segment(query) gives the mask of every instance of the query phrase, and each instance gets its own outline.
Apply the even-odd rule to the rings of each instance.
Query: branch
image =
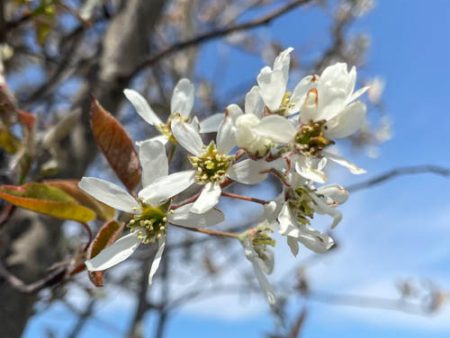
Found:
[[[312,2],[312,0],[295,0],[267,14],[260,18],[232,26],[222,28],[205,33],[184,41],[178,42],[143,61],[125,78],[129,80],[135,76],[144,69],[153,65],[165,57],[171,54],[202,43],[213,40],[235,33],[253,29],[262,26],[270,24],[274,20],[302,5]]]
[[[383,183],[399,176],[420,174],[429,173],[444,177],[450,177],[450,170],[449,168],[433,165],[419,165],[417,166],[410,166],[393,169],[384,173],[362,182],[353,184],[346,187],[349,192],[353,192],[369,188]]]
[[[315,301],[335,305],[348,306],[373,309],[391,310],[403,312],[410,314],[423,315],[427,314],[427,311],[419,304],[410,302],[400,298],[398,299],[393,299],[377,297],[346,294],[335,294],[323,292],[312,292],[304,296],[306,298]]]
[[[216,230],[205,228],[196,227],[192,227],[174,224],[171,223],[171,226],[190,231],[201,233],[212,236],[221,237],[231,238],[235,239],[239,238],[239,234],[235,233]]]
[[[44,288],[54,285],[64,279],[67,270],[66,266],[62,266],[49,273],[42,278],[30,284],[26,284],[20,279],[11,273],[5,268],[0,261],[0,275],[11,287],[20,292],[26,294],[30,294],[35,293],[39,291]]]

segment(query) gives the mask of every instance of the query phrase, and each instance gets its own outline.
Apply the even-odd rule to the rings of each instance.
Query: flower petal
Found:
[[[226,117],[230,117],[234,124],[235,122],[238,117],[243,115],[244,113],[240,107],[238,105],[234,104],[231,104],[226,107]]]
[[[145,98],[140,94],[134,90],[130,89],[125,89],[124,94],[128,100],[132,103],[138,114],[148,123],[153,126],[157,126],[163,123],[159,117],[155,113],[150,106]]]
[[[316,203],[316,207],[315,211],[320,214],[330,215],[333,219],[333,223],[332,221],[331,228],[332,228],[336,227],[340,222],[342,219],[342,213],[333,207],[328,205],[322,198],[313,193],[309,195],[314,201]]]
[[[252,264],[256,278],[268,301],[271,306],[276,305],[276,298],[274,290],[272,286],[269,282],[266,276],[263,272],[264,264],[258,256],[253,248],[252,244],[247,240],[242,242],[244,249],[245,254],[247,258]]]
[[[298,239],[304,246],[313,251],[317,253],[324,253],[330,249],[334,245],[334,241],[331,237],[326,234],[320,232],[307,225],[303,229]]]
[[[299,249],[298,241],[297,239],[293,237],[287,236],[287,243],[294,257],[295,257],[298,255]]]
[[[193,107],[194,103],[194,87],[192,83],[187,79],[181,79],[177,84],[174,89],[171,100],[171,114],[178,113],[185,117],[189,117]]]
[[[342,204],[346,202],[349,196],[349,194],[347,190],[343,187],[339,185],[327,185],[329,186],[324,186],[317,189],[317,194],[322,195],[329,199],[334,203],[338,205]]]
[[[323,167],[315,166],[314,165],[311,158],[303,156],[299,156],[297,161],[295,163],[295,168],[297,173],[301,176],[309,180],[319,183],[325,183],[327,180],[327,175],[322,171]]]
[[[254,132],[261,136],[267,137],[275,142],[282,143],[288,143],[292,141],[296,133],[296,130],[292,123],[287,119],[281,116],[277,115],[271,115],[261,119],[260,123],[256,125],[252,128]]]
[[[116,209],[129,213],[135,213],[140,210],[140,206],[133,196],[132,196],[126,191],[122,188],[108,181],[92,177],[83,177],[79,183],[79,187],[86,192],[98,200]]]
[[[287,83],[287,79],[284,75],[283,70],[276,70],[272,71],[269,67],[264,67],[260,72],[257,77],[257,82],[260,88],[260,92],[266,106],[273,112],[277,111],[280,107],[286,90]]]
[[[307,92],[316,84],[313,82],[314,76],[310,75],[303,78],[297,85],[294,89],[290,98],[290,106],[288,110],[288,115],[298,112],[303,105],[306,99]]]
[[[200,133],[210,133],[217,132],[217,131],[225,116],[225,114],[223,113],[217,113],[208,117],[202,121],[200,123]]]
[[[366,173],[366,170],[363,169],[350,162],[342,157],[332,153],[326,152],[322,152],[322,154],[328,158],[330,160],[342,166],[347,168],[352,174],[358,175]]]
[[[191,211],[193,204],[191,203],[176,209],[173,213],[168,216],[170,223],[179,225],[188,226],[202,227],[215,225],[220,223],[224,221],[224,217],[223,213],[219,210],[214,208],[210,210],[203,214],[200,214],[192,212]]]
[[[260,93],[260,88],[257,86],[253,86],[251,90],[246,94],[245,99],[245,109],[244,109],[246,114],[253,114],[260,118],[261,118],[264,108],[264,103]]]
[[[210,210],[218,204],[222,191],[220,184],[208,182],[203,188],[198,199],[194,203],[191,210],[193,213],[202,214]]]
[[[139,148],[139,158],[141,163],[142,169],[142,179],[143,187],[145,187],[153,182],[157,179],[164,176],[168,176],[168,161],[164,145],[160,142],[151,140],[146,140],[148,141],[141,142]]]
[[[350,96],[347,102],[348,105],[357,99],[361,96],[367,91],[370,89],[370,86],[366,86],[359,89]]]
[[[155,206],[160,205],[164,201],[178,194],[186,189],[194,183],[194,177],[195,171],[191,170],[187,171],[183,171],[159,178],[159,179],[145,187],[144,189],[139,192],[138,196],[143,202],[148,203]]]
[[[286,236],[290,236],[296,238],[300,237],[299,236],[299,229],[296,225],[296,221],[295,220],[292,216],[288,206],[286,202],[282,207],[280,212],[278,216],[278,221],[280,225],[279,231],[282,235]]]
[[[227,154],[236,146],[235,133],[235,127],[231,119],[227,117],[222,122],[218,130],[217,137],[217,148],[218,152],[223,154]]]
[[[107,247],[103,250],[96,256],[91,259],[86,261],[85,264],[89,271],[102,271],[120,263],[125,260],[133,254],[136,250],[141,242],[138,238],[136,233],[131,233],[127,235],[122,237],[111,245]]]
[[[171,129],[175,138],[180,145],[193,155],[197,156],[202,152],[203,142],[197,129],[192,126],[188,124],[178,120],[174,120],[171,125]]]
[[[264,160],[256,161],[250,159],[246,159],[237,163],[236,163],[228,170],[227,175],[228,176],[235,181],[245,184],[251,184],[249,185],[257,184],[261,182],[266,179],[268,175],[265,171],[271,168],[269,166]]]
[[[159,245],[150,269],[148,280],[148,284],[151,285],[153,280],[153,278],[159,267],[162,257],[165,247],[166,242],[165,238],[161,238],[159,242]]]
[[[332,139],[339,138],[343,138],[349,136],[353,134],[360,129],[364,122],[366,114],[366,105],[359,101],[358,101],[351,104],[345,108],[342,112],[338,114],[333,118],[327,121],[327,128],[325,135]]]

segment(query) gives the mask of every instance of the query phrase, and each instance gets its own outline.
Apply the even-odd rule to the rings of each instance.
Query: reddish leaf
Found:
[[[94,257],[100,253],[104,248],[110,245],[115,242],[123,231],[124,225],[115,220],[111,220],[103,225],[92,242],[87,251],[87,258],[90,259]],[[97,271],[93,272],[89,272],[90,279],[95,286],[100,287],[104,286],[104,273],[101,271]]]
[[[130,192],[140,183],[141,177],[141,169],[137,153],[133,146],[132,141],[121,124],[109,113],[101,106],[97,100],[93,99],[91,105],[91,126],[95,140],[105,156],[113,170]]]
[[[42,183],[28,183],[21,186],[14,186],[8,185],[0,186],[0,198],[16,206],[31,210],[43,214],[57,218],[82,222],[87,222],[95,219],[95,214],[92,210],[81,205],[73,198],[62,190]]]
[[[89,195],[83,192],[78,186],[79,180],[67,179],[58,180],[48,180],[44,181],[47,185],[58,188],[62,190],[71,196],[75,199],[82,205],[92,210],[96,213],[98,219],[105,221],[111,220],[115,215],[115,209],[111,208],[105,204],[98,201]]]
[[[18,118],[20,123],[30,132],[32,131],[36,123],[36,118],[33,114],[22,110],[18,110]]]

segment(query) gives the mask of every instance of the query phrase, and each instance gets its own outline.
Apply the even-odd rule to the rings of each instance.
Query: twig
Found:
[[[247,196],[229,192],[222,192],[222,196],[231,198],[238,199],[250,202],[252,202],[264,205],[269,203],[268,201],[260,199],[253,197]]]
[[[91,317],[93,313],[94,307],[97,300],[96,298],[91,298],[88,304],[82,313],[79,314],[78,319],[76,323],[71,331],[67,336],[67,338],[75,338],[79,336],[82,330],[88,321]]]
[[[143,328],[142,326],[145,314],[149,309],[147,299],[147,293],[149,285],[148,282],[148,277],[150,270],[151,264],[147,261],[143,261],[141,264],[141,274],[138,285],[138,289],[136,293],[136,297],[137,301],[136,306],[132,320],[129,327],[127,337],[132,338],[142,337],[142,332]],[[152,250],[153,258],[156,253],[156,249]]]
[[[420,165],[418,166],[410,166],[393,169],[367,180],[347,186],[346,189],[350,192],[354,192],[378,185],[390,180],[399,176],[420,174],[429,173],[437,175],[444,177],[450,177],[450,170],[449,168],[433,165]]]
[[[129,74],[124,78],[128,79],[132,78],[144,69],[156,63],[165,57],[171,54],[204,42],[220,38],[227,35],[234,33],[252,29],[269,24],[274,20],[283,15],[300,6],[310,2],[313,0],[295,0],[287,4],[260,18],[232,26],[218,29],[197,36],[187,40],[176,43],[143,61]]]
[[[13,288],[22,293],[30,294],[35,293],[45,288],[56,284],[63,280],[66,274],[66,266],[62,266],[49,273],[42,278],[30,284],[26,284],[20,279],[8,271],[0,261],[0,276]]]
[[[209,228],[192,227],[179,225],[175,224],[170,224],[173,226],[182,229],[195,232],[202,233],[208,235],[219,237],[223,237],[237,239],[239,236],[239,234],[235,233],[228,232],[216,230],[208,229]]]
[[[376,309],[391,310],[405,312],[410,314],[423,315],[427,313],[419,304],[409,302],[402,299],[391,299],[378,297],[344,294],[335,294],[323,292],[312,292],[305,295],[305,298],[311,300],[325,303],[335,305],[350,306],[355,307]]]

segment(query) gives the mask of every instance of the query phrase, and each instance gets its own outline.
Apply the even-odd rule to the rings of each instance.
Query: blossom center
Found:
[[[283,96],[279,109],[271,113],[276,114],[283,116],[286,116],[288,111],[295,105],[292,103],[291,102],[291,92],[285,92],[285,93]]]
[[[326,123],[325,119],[320,121],[312,121],[306,124],[302,124],[299,129],[295,137],[296,148],[303,154],[306,155],[315,156],[319,155],[322,150],[335,142],[325,137]]]
[[[271,230],[270,229],[266,227],[261,227],[263,228],[257,228],[254,234],[253,233],[252,244],[254,249],[259,258],[264,261],[268,261],[270,258],[267,253],[267,247],[270,246],[275,247],[276,242],[275,241],[270,235]]]
[[[133,219],[129,222],[128,226],[132,231],[137,233],[138,238],[145,244],[151,243],[156,241],[165,236],[167,226],[168,222],[167,213],[167,207],[163,206],[155,207],[150,205],[142,204],[142,213],[138,215],[133,216]]]
[[[217,183],[221,183],[225,178],[226,171],[230,168],[235,156],[223,154],[218,152],[215,144],[212,141],[204,150],[198,157],[193,156],[189,157],[190,162],[196,170],[195,178],[197,182],[201,184],[205,184],[209,182]]]
[[[313,200],[310,196],[310,191],[306,187],[302,186],[288,192],[288,205],[291,212],[296,219],[299,223],[305,225],[309,224],[314,215],[314,208],[315,204]]]

